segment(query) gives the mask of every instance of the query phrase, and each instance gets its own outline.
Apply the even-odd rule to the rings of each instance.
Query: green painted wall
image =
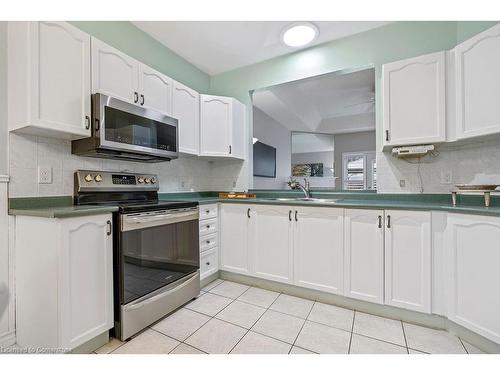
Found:
[[[129,22],[123,21],[79,21],[77,22],[70,22],[75,26],[120,50],[138,60],[150,66],[176,80],[191,87],[196,90],[202,93],[207,93],[210,86],[210,76],[197,68],[181,57]]]
[[[382,64],[393,61],[452,48],[460,41],[486,29],[498,22],[432,22],[398,22],[352,36],[319,45],[301,51],[223,73],[212,77],[210,90],[211,94],[233,96],[246,103],[251,110],[251,102],[249,91],[291,81],[344,69],[373,65],[376,73],[376,124],[379,136],[377,138],[377,149],[381,151],[382,143],[382,119],[381,78]],[[252,114],[250,109],[248,114],[249,132],[252,133]]]

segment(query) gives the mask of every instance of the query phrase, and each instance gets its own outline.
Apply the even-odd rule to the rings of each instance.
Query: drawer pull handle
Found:
[[[210,244],[210,241],[208,240],[205,242],[208,244]]]
[[[210,212],[210,210],[206,210],[206,214],[209,214]]]
[[[210,262],[206,262],[206,265],[209,266],[210,264]]]
[[[210,227],[210,225],[206,225],[206,228],[209,229]]]

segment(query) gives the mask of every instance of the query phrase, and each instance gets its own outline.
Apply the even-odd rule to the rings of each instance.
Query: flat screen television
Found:
[[[273,178],[277,177],[276,176],[276,148],[257,141],[257,142],[253,144],[253,176]]]

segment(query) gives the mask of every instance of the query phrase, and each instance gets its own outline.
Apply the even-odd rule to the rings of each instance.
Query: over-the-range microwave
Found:
[[[72,141],[72,153],[77,155],[95,157],[121,159],[146,162],[158,162],[178,158],[178,120],[158,111],[123,101],[103,94],[98,93],[92,95],[92,104],[91,137]]]

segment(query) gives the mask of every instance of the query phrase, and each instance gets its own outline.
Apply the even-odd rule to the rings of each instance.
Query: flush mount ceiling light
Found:
[[[284,44],[290,47],[301,47],[309,44],[316,40],[319,34],[317,26],[312,23],[308,22],[298,22],[287,26],[281,33],[281,39]]]

